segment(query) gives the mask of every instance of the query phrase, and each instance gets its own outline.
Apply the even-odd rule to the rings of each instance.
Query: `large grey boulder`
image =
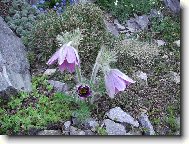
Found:
[[[0,17],[0,97],[5,97],[10,96],[10,93],[13,94],[18,91],[27,91],[27,92],[31,91],[31,79],[29,71],[29,64],[26,55],[25,47],[22,43],[20,39],[16,36],[4,21],[2,17]]]

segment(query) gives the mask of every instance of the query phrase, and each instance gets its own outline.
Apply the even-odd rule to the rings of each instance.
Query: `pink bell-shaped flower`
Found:
[[[48,61],[47,64],[50,65],[56,62],[57,59],[58,61],[59,69],[62,71],[66,70],[66,69],[71,73],[75,71],[75,67],[77,64],[78,66],[80,62],[78,53],[76,49],[74,47],[70,46],[71,42],[67,43],[69,44],[65,44],[56,52],[53,55]]]
[[[110,98],[114,98],[114,95],[120,91],[124,91],[127,87],[129,84],[134,83],[136,82],[134,81],[126,75],[117,69],[108,69],[110,70],[106,71],[105,78],[105,83],[106,89],[110,97]]]

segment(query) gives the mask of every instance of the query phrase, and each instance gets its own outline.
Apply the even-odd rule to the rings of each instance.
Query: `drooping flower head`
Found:
[[[53,55],[48,61],[47,64],[49,65],[53,64],[58,60],[59,69],[62,71],[66,70],[66,69],[71,73],[75,71],[75,66],[80,64],[79,56],[77,50],[73,47],[69,45],[73,42],[70,41],[69,43],[62,45],[60,49],[56,52]]]
[[[77,90],[77,92],[81,99],[84,99],[90,96],[91,95],[91,91],[89,86],[85,85],[86,86],[80,85]]]
[[[114,95],[120,91],[124,91],[127,87],[129,85],[132,83],[135,83],[135,81],[130,78],[126,75],[117,69],[108,69],[105,73],[105,83],[106,89],[110,97],[110,98],[114,98]]]

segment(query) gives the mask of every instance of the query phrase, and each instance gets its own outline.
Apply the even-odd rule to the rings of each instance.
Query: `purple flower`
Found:
[[[91,91],[89,86],[85,85],[86,86],[80,85],[77,90],[78,94],[82,100],[83,99],[84,99],[91,95]]]
[[[62,6],[66,6],[66,0],[62,0],[61,4]]]
[[[58,61],[59,69],[62,71],[66,70],[66,69],[71,73],[75,71],[75,67],[76,65],[80,65],[79,62],[80,64],[79,56],[77,51],[74,47],[70,46],[70,43],[66,44],[65,44],[56,52],[55,53],[48,61],[47,64],[50,65],[56,62],[57,59]]]
[[[106,89],[108,93],[111,98],[114,98],[114,95],[120,91],[124,91],[127,86],[132,83],[135,83],[135,81],[134,81],[130,78],[117,69],[111,69],[107,71],[105,75],[105,83]]]

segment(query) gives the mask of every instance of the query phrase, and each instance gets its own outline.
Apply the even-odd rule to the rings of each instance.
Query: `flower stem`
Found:
[[[82,81],[81,71],[78,65],[76,65],[76,70],[78,81],[80,84]]]
[[[90,84],[94,84],[95,82],[95,80],[99,67],[98,63],[96,62],[93,68],[92,74],[91,77]]]
[[[95,83],[95,79],[98,71],[99,69],[99,60],[101,56],[102,52],[102,47],[98,54],[96,59],[95,64],[93,68],[92,75],[91,74],[90,84],[94,84]]]

